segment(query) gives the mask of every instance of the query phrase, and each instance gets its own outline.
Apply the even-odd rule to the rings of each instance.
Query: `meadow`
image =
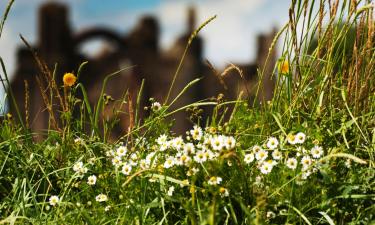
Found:
[[[258,69],[258,85],[249,88],[255,96],[252,101],[240,94],[236,100],[228,100],[220,94],[214,99],[199,101],[175,110],[170,109],[188,89],[198,83],[199,79],[191,81],[177,96],[168,96],[160,100],[150,99],[147,118],[139,119],[141,109],[137,101],[129,111],[130,129],[115,141],[108,138],[114,123],[106,121],[104,113],[106,106],[104,88],[95,105],[90,104],[79,76],[85,63],[74,73],[66,73],[63,77],[63,87],[56,86],[55,74],[36,56],[49,91],[60,105],[61,110],[56,110],[46,96],[46,108],[50,114],[50,128],[42,133],[36,134],[28,128],[28,118],[22,117],[10,90],[6,67],[1,59],[2,82],[7,91],[7,98],[14,108],[14,113],[5,115],[0,125],[0,224],[311,224],[375,224],[375,175],[374,164],[375,142],[375,41],[374,2],[366,0],[358,1],[293,0],[290,7],[289,20],[276,35],[269,51],[281,43],[282,53],[272,72],[275,87],[272,100],[267,101],[258,97],[262,90],[263,67]],[[175,112],[193,108],[201,110],[208,106],[212,108],[211,116],[205,121],[196,116],[191,116],[191,127],[183,136],[171,132]],[[179,76],[179,71],[191,43],[200,31],[215,21],[213,16],[205,22],[191,35],[174,77]],[[0,36],[12,4],[11,0],[3,18],[0,29]],[[222,73],[240,69],[233,65]],[[103,80],[103,86],[113,76],[116,72]],[[36,135],[43,135],[43,140],[35,140]],[[127,99],[116,99],[119,103]],[[170,90],[174,88],[173,81]]]

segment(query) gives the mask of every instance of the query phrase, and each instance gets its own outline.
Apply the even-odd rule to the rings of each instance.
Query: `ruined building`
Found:
[[[127,89],[134,101],[142,80],[145,79],[145,84],[142,102],[142,106],[149,105],[148,98],[153,97],[161,103],[164,99],[191,32],[196,28],[194,10],[190,9],[188,15],[186,32],[178,39],[169,51],[161,51],[159,43],[160,31],[158,22],[155,18],[148,16],[142,18],[134,29],[124,34],[106,28],[96,27],[78,31],[72,30],[69,20],[69,12],[67,7],[61,3],[49,2],[40,7],[39,16],[38,41],[32,46],[53,71],[54,64],[58,63],[56,77],[58,85],[62,85],[61,81],[64,73],[75,71],[82,62],[89,61],[79,79],[84,85],[92,104],[96,103],[105,76],[113,72],[130,65],[135,65],[109,81],[105,93],[118,100]],[[232,72],[226,75],[224,79],[224,86],[203,59],[204,40],[200,37],[195,38],[186,57],[171,95],[173,98],[190,81],[199,77],[203,77],[202,81],[191,89],[178,102],[177,107],[214,96],[223,92],[227,99],[235,99],[239,92],[246,86],[250,89],[254,86],[256,79],[256,70],[264,64],[274,33],[258,36],[258,49],[256,62],[238,66],[243,70],[244,78]],[[48,115],[35,78],[40,72],[30,51],[26,47],[22,47],[18,50],[17,57],[16,73],[11,84],[21,112],[25,112],[25,90],[24,80],[28,80],[30,105],[29,110],[30,127],[34,130],[39,131],[47,128],[48,122]],[[80,46],[92,39],[99,39],[108,43],[112,47],[102,51],[100,55],[93,57],[87,56],[80,52]],[[261,94],[262,98],[269,99],[272,93],[273,83],[269,78],[275,61],[275,52],[270,54],[270,62],[264,80],[264,90]],[[191,126],[186,119],[186,114],[180,113],[175,116],[177,122],[175,132],[180,132]],[[119,133],[126,132],[128,124],[122,121],[116,129]],[[125,113],[122,118],[127,121]]]

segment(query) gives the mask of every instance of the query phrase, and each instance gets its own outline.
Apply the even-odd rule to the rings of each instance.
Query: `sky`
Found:
[[[70,21],[74,30],[96,26],[106,26],[123,33],[129,32],[137,22],[140,17],[146,14],[157,16],[161,30],[161,47],[166,50],[173,45],[175,39],[181,35],[186,29],[186,12],[189,5],[197,8],[197,26],[215,14],[218,18],[204,28],[201,34],[205,42],[204,57],[219,68],[230,62],[237,63],[246,63],[254,60],[256,51],[256,35],[263,32],[270,32],[273,27],[280,28],[287,22],[290,0],[55,0],[67,4],[70,9]],[[15,55],[17,46],[23,45],[18,35],[22,35],[31,43],[36,43],[37,23],[37,14],[40,4],[53,0],[15,0],[5,25],[0,41],[0,56],[4,59],[10,78],[15,70]],[[91,52],[98,48],[98,43],[93,42],[84,47],[82,51]],[[0,0],[0,8],[1,14],[6,7],[8,0]]]

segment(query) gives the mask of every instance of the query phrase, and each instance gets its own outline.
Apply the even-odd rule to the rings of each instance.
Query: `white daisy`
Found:
[[[259,150],[257,154],[255,156],[258,161],[264,161],[268,156],[268,152],[266,150],[260,149],[262,150]]]
[[[73,165],[73,170],[76,172],[80,172],[83,167],[83,162],[80,161],[76,163]]]
[[[211,160],[213,160],[217,158],[219,155],[219,153],[217,152],[212,152],[211,150],[207,150],[206,152],[205,150],[207,157],[208,155],[208,159]],[[203,149],[202,151],[204,151]]]
[[[117,148],[116,151],[116,155],[121,157],[126,155],[126,154],[128,150],[126,146],[121,146]]]
[[[129,175],[130,174],[132,169],[131,165],[127,164],[126,164],[124,165],[123,166],[121,172],[125,175]]]
[[[140,160],[140,161],[139,165],[141,169],[148,169],[150,166],[150,161],[148,161],[144,159]]]
[[[198,151],[194,157],[194,160],[199,163],[202,163],[206,161],[207,159],[207,153],[203,151]]]
[[[224,140],[224,145],[227,150],[235,149],[234,148],[236,144],[236,141],[234,137],[230,136],[231,137],[225,137]]]
[[[179,165],[189,165],[191,161],[191,157],[186,154],[180,154],[179,156],[179,153],[177,157],[176,155],[176,163]]]
[[[187,176],[192,176],[199,172],[199,168],[194,167],[187,172]]]
[[[250,153],[252,154],[246,154],[244,157],[244,162],[247,164],[249,164],[254,161],[254,154]]]
[[[112,159],[112,164],[116,167],[117,167],[121,166],[122,162],[122,161],[121,157],[117,156]]]
[[[94,175],[92,175],[88,177],[87,184],[90,185],[95,185],[96,183],[97,177]]]
[[[252,147],[252,151],[255,155],[256,154],[261,150],[263,149],[260,147],[261,146],[256,145]]]
[[[190,129],[190,134],[194,141],[195,140],[199,140],[197,141],[201,140],[202,136],[203,136],[203,132],[201,128],[196,125],[195,125],[191,131]]]
[[[208,180],[208,184],[211,185],[216,185],[221,183],[222,182],[222,178],[220,177],[213,176]]]
[[[157,111],[161,109],[161,104],[158,102],[153,102],[151,106],[151,108],[153,111]]]
[[[301,175],[301,177],[304,181],[305,180],[312,174],[311,171],[307,170],[305,171],[303,171]]]
[[[225,187],[220,187],[219,192],[221,197],[225,197],[229,196],[229,192],[228,189],[224,188]]]
[[[291,134],[288,134],[287,137],[287,142],[292,145],[295,145],[297,143],[297,139],[295,135]]]
[[[175,149],[179,151],[182,147],[184,145],[184,141],[183,141],[182,137],[178,137],[173,139],[172,138],[171,145],[174,149]]]
[[[224,142],[223,144],[223,138],[220,134],[219,136],[215,136],[210,139],[210,143],[213,150],[220,151],[222,150]]]
[[[302,169],[305,170],[307,170],[310,166],[312,163],[312,159],[308,156],[303,156],[301,160],[301,163],[303,167]]]
[[[279,144],[278,140],[274,137],[270,137],[268,140],[266,145],[267,147],[268,148],[272,150],[276,148],[277,148],[278,144]]]
[[[166,136],[168,135],[162,134],[164,135],[160,135],[157,139],[156,142],[160,145],[161,145],[167,142],[168,137]]]
[[[298,161],[294,158],[289,158],[286,163],[287,167],[294,170],[295,169],[297,168]]]
[[[53,206],[57,205],[60,201],[59,197],[55,195],[52,195],[49,199],[49,203],[52,207]]]
[[[311,154],[313,158],[317,158],[316,159],[321,157],[323,155],[323,151],[322,147],[318,146],[314,146],[311,150]]]
[[[273,159],[278,160],[280,160],[282,157],[282,153],[280,151],[276,150],[275,149],[272,153],[272,155]]]
[[[165,143],[160,144],[159,149],[161,151],[163,151],[167,150],[170,144],[167,142],[163,142]]]
[[[190,154],[194,154],[195,152],[195,146],[191,143],[187,143],[185,144],[183,150],[184,148],[184,153],[188,155]]]
[[[174,157],[170,156],[166,159],[166,160],[164,164],[164,168],[170,168],[175,164],[175,160]]]
[[[107,195],[103,194],[100,194],[96,196],[96,201],[99,202],[104,202],[108,200],[108,199]]]
[[[301,144],[305,142],[306,136],[304,133],[300,132],[296,134],[296,137],[297,143]]]
[[[273,165],[272,163],[267,162],[263,162],[260,167],[260,169],[261,173],[266,174],[270,173],[272,171]]]

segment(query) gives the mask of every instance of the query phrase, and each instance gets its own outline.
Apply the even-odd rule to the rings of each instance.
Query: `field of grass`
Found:
[[[168,96],[162,104],[150,98],[148,118],[138,119],[140,108],[137,102],[129,110],[130,124],[129,131],[113,142],[108,139],[113,124],[106,121],[103,115],[106,104],[103,93],[94,106],[88,102],[84,87],[80,83],[79,74],[86,64],[77,69],[77,74],[64,74],[64,87],[58,87],[53,79],[54,75],[46,70],[41,70],[55,99],[61,99],[61,110],[56,111],[47,100],[46,106],[50,113],[50,128],[42,134],[36,134],[28,129],[27,120],[18,111],[10,89],[7,96],[16,113],[6,115],[0,125],[0,224],[331,224],[375,224],[375,175],[374,164],[375,140],[375,45],[374,3],[368,0],[356,1],[292,0],[289,13],[290,19],[276,36],[270,50],[279,42],[284,52],[274,67],[272,78],[276,83],[273,100],[267,101],[258,98],[253,102],[240,96],[235,100],[228,101],[220,95],[214,100],[197,102],[179,109],[212,107],[212,113],[206,122],[193,115],[191,128],[182,137],[171,132],[173,113],[170,109],[188,89],[200,80],[191,81],[177,96]],[[186,52],[199,31],[210,24],[213,17],[196,30],[187,44]],[[2,62],[3,86],[9,87],[5,66]],[[262,85],[260,81],[254,90],[260,94]],[[1,32],[8,13],[7,9],[0,27]],[[261,82],[264,70],[258,68],[258,75]],[[34,141],[36,135],[43,135],[43,141]]]

